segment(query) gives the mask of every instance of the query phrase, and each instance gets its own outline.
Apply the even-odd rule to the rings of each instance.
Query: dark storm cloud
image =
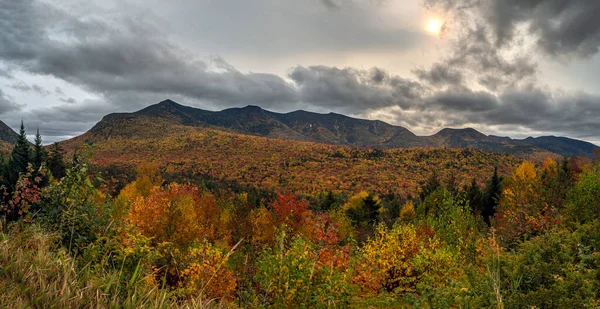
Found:
[[[498,47],[514,43],[520,36],[518,27],[523,26],[526,33],[536,38],[538,47],[548,54],[556,56],[572,56],[588,57],[597,53],[600,45],[600,21],[597,17],[600,13],[600,1],[593,0],[447,0],[426,0],[425,3],[430,6],[437,6],[454,13],[457,17],[465,18],[465,12],[469,12],[478,19],[477,24],[490,26],[494,39],[494,44]]]
[[[354,113],[368,109],[374,109],[393,106],[407,107],[422,96],[423,90],[419,83],[390,74],[381,69],[375,68],[371,70],[361,70],[350,68],[341,69],[333,67],[320,66],[304,67],[298,66],[288,74],[298,88],[300,100],[323,107],[332,108],[338,108],[348,112]]]
[[[418,69],[413,72],[420,80],[427,82],[433,86],[449,86],[454,87],[462,85],[464,77],[462,72],[450,66],[439,63],[436,63],[429,70],[422,69]]]
[[[118,97],[119,93],[133,91],[147,93],[176,94],[231,105],[246,103],[271,105],[275,103],[293,100],[294,92],[279,76],[266,74],[243,74],[217,57],[213,64],[193,60],[193,57],[171,44],[149,25],[142,20],[127,19],[118,24],[113,24],[100,20],[80,20],[47,4],[29,0],[0,2],[0,59],[31,73],[57,77],[96,93]],[[49,24],[58,23],[58,29],[69,29],[61,32],[66,39],[52,39],[44,25],[44,21]],[[214,65],[216,70],[211,72],[209,65]],[[131,104],[136,102],[121,102],[114,103]]]
[[[443,126],[450,126],[461,127],[474,124],[485,126],[502,126],[506,129],[526,128],[530,130],[542,132],[554,132],[580,138],[597,138],[600,131],[600,97],[586,94],[570,94],[558,96],[554,96],[547,92],[537,89],[523,91],[508,91],[498,95],[487,92],[475,92],[468,90],[439,92],[419,103],[415,103],[411,108],[420,112],[412,116],[416,118],[416,123],[427,123],[425,117],[430,117],[429,121],[433,122],[436,118],[440,120]],[[411,117],[405,113],[400,113],[397,117]]]
[[[446,111],[463,112],[484,112],[496,109],[500,107],[500,103],[495,96],[487,92],[474,92],[467,90],[463,92],[451,91],[440,92],[427,99],[427,103],[422,105],[420,109],[439,108]]]

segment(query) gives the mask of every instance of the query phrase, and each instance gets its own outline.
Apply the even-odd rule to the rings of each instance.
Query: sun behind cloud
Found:
[[[432,34],[439,36],[441,33],[444,27],[445,22],[442,20],[438,18],[431,18],[427,21],[426,26],[426,30]]]

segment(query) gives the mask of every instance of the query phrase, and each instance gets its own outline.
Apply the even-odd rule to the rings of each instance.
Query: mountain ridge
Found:
[[[517,139],[484,134],[472,128],[455,129],[445,128],[430,136],[418,136],[406,128],[389,124],[384,121],[361,119],[334,113],[323,114],[301,110],[285,113],[272,112],[255,105],[225,109],[221,111],[210,111],[183,105],[171,100],[166,100],[131,113],[115,113],[107,115],[89,131],[93,134],[106,134],[106,129],[121,122],[127,122],[141,117],[161,121],[167,131],[169,124],[221,130],[231,132],[265,137],[357,147],[380,148],[410,148],[417,147],[440,148],[457,148],[474,149],[508,154],[521,155],[548,152],[563,156],[591,156],[594,149],[600,149],[595,145],[587,142],[564,137],[546,136]],[[138,137],[135,132],[128,130],[120,132],[111,129],[111,134],[131,134]],[[162,135],[167,132],[155,132]]]

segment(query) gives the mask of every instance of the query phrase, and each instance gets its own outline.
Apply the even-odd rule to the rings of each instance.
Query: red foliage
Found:
[[[309,204],[307,201],[298,199],[295,195],[287,193],[288,194],[278,194],[276,200],[271,205],[276,215],[278,225],[285,224],[291,227],[295,231],[301,228],[311,214],[311,210],[308,210]]]

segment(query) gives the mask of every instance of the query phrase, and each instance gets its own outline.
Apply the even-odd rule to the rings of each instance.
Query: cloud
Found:
[[[425,0],[426,4],[431,7],[435,7],[451,13],[458,18],[469,18],[479,25],[488,25],[494,38],[494,46],[503,47],[519,41],[524,34],[535,38],[537,46],[548,55],[555,56],[589,57],[597,53],[600,45],[600,21],[597,17],[600,12],[600,1],[590,0],[483,0],[479,1],[469,0]]]
[[[342,6],[341,0],[321,0],[321,1],[327,8],[332,9],[336,9]]]
[[[243,74],[218,57],[211,63],[197,61],[163,37],[151,26],[142,20],[125,19],[113,24],[99,19],[81,20],[45,3],[29,0],[4,2],[0,3],[0,17],[6,21],[0,24],[0,59],[31,73],[56,77],[82,87],[89,91],[118,99],[119,94],[133,91],[145,93],[177,94],[224,104],[235,105],[243,102],[269,105],[275,102],[292,100],[294,92],[279,76],[267,74]],[[66,29],[56,35],[61,40],[50,36],[45,24],[60,23],[59,29]]]
[[[24,107],[23,106],[15,103],[0,89],[0,115],[4,115],[9,112],[15,112],[20,110]]]
[[[419,83],[390,74],[380,68],[374,68],[370,70],[362,70],[350,68],[341,69],[334,67],[319,66],[305,67],[300,66],[294,68],[289,74],[289,78],[294,81],[298,89],[300,100],[326,108],[338,108],[347,112],[355,113],[369,109],[374,109],[392,106],[408,106],[422,95],[423,89]]]
[[[417,69],[412,72],[421,80],[433,86],[441,87],[445,86],[454,87],[462,86],[464,81],[463,73],[459,70],[446,64],[436,63],[429,69]]]
[[[18,81],[8,86],[13,89],[22,92],[33,92],[38,94],[42,96],[46,96],[50,95],[50,91],[47,90],[41,86],[36,84],[30,85],[27,84],[22,81]]]

